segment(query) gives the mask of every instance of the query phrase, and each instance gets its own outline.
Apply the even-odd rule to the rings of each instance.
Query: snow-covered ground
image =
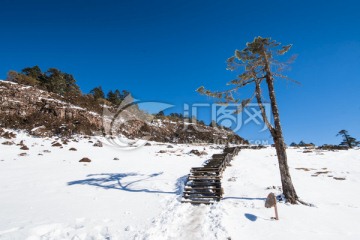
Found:
[[[292,206],[282,202],[278,204],[280,221],[271,220],[274,215],[274,210],[264,208],[264,200],[269,192],[279,193],[280,180],[274,148],[258,150],[242,150],[225,172],[223,177],[224,199],[217,204],[196,206],[180,203],[182,187],[191,167],[199,166],[213,154],[223,151],[205,146],[205,150],[209,155],[200,157],[188,154],[193,149],[204,150],[204,146],[173,145],[172,149],[155,143],[133,150],[122,150],[113,146],[95,147],[84,138],[80,138],[78,143],[71,141],[62,148],[50,146],[54,139],[33,138],[23,133],[18,133],[17,137],[11,140],[0,138],[0,235],[0,239],[184,239],[278,239],[360,239],[359,219],[360,215],[360,150],[303,153],[303,149],[288,149],[290,170],[299,196],[305,201],[313,203],[315,207],[299,205]],[[20,146],[1,144],[6,141],[12,141],[18,144],[22,139],[30,150],[20,150]],[[93,161],[89,163],[78,162],[82,157],[88,157]],[[27,156],[18,156],[26,151]],[[78,151],[68,151],[72,147]]]

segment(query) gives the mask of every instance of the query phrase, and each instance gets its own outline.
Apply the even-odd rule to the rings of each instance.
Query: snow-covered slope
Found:
[[[209,206],[196,206],[180,203],[182,186],[191,167],[199,166],[213,154],[223,151],[210,146],[173,145],[172,149],[166,144],[154,144],[130,151],[125,151],[111,146],[95,147],[89,141],[95,142],[97,139],[77,137],[78,142],[71,141],[61,147],[52,147],[53,139],[34,138],[19,132],[15,138],[9,139],[0,138],[0,239],[175,239],[326,239],[360,239],[358,224],[360,213],[360,159],[359,150],[332,152],[322,152],[315,150],[310,153],[303,153],[303,149],[288,149],[289,162],[294,183],[303,200],[313,203],[317,207],[291,206],[281,202],[278,204],[280,221],[270,220],[274,214],[273,209],[264,209],[264,198],[271,192],[279,193],[280,182],[274,148],[258,150],[242,150],[225,172],[223,177],[224,199],[219,203]],[[188,154],[191,149],[205,150],[209,154],[200,157]],[[20,150],[19,144],[21,140],[30,150]],[[90,163],[79,162],[84,156],[92,159]],[[2,145],[7,141],[14,142],[14,145]],[[78,151],[69,151],[73,147]],[[25,156],[18,155],[26,152]]]

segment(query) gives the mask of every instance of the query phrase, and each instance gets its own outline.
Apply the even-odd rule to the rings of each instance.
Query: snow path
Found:
[[[228,239],[228,233],[225,227],[222,223],[222,217],[224,213],[224,209],[219,204],[209,205],[192,205],[188,203],[184,204],[177,199],[172,201],[168,205],[169,207],[162,213],[160,217],[153,222],[154,226],[136,239],[157,240],[171,240],[180,239],[188,240],[207,239],[211,240],[222,239]]]

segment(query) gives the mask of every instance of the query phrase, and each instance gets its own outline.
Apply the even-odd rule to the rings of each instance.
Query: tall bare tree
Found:
[[[287,161],[286,147],[283,136],[280,120],[278,105],[276,99],[274,87],[274,78],[282,78],[289,79],[281,73],[292,60],[292,59],[285,62],[281,62],[275,59],[289,51],[292,45],[288,45],[282,46],[280,43],[269,38],[256,37],[253,42],[247,43],[243,50],[236,50],[234,55],[227,60],[227,69],[232,71],[237,70],[242,70],[240,75],[236,79],[229,82],[228,85],[234,86],[230,89],[225,91],[211,91],[204,88],[203,86],[197,89],[199,93],[219,99],[220,102],[227,103],[232,102],[239,103],[238,113],[249,103],[255,98],[260,109],[264,121],[272,136],[275,145],[280,171],[283,193],[287,201],[293,204],[299,203],[307,204],[300,200],[296,192],[291,178]],[[272,125],[266,113],[263,101],[262,85],[266,85],[270,100],[272,114],[274,121],[274,125]],[[254,93],[251,98],[241,100],[235,96],[239,89],[250,84],[255,84]]]

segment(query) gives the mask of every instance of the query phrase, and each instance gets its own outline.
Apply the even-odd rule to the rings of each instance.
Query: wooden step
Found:
[[[183,196],[183,198],[188,199],[221,199],[221,197],[219,196]]]
[[[205,204],[207,205],[215,203],[214,201],[204,201],[196,200],[198,201],[188,200],[183,200],[180,202],[184,203],[199,204]]]
[[[217,175],[212,174],[210,175],[190,175],[189,174],[188,179],[221,179],[221,176],[217,176]]]
[[[184,189],[186,190],[184,191],[193,189],[196,190],[203,190],[201,189],[206,190],[221,190],[221,188],[217,188],[213,187],[215,188],[201,187],[189,187],[187,185]]]
[[[221,189],[217,190],[209,190],[211,191],[207,190],[209,191],[204,190],[198,191],[200,190],[189,191],[185,191],[182,193],[186,194],[184,193],[189,194],[214,194],[221,193]]]
[[[216,170],[217,168],[208,167],[210,168],[202,167],[194,167],[190,169],[195,170]]]
[[[191,169],[190,172],[193,173],[216,173],[221,172],[222,169],[221,168],[217,168],[217,169],[210,170],[204,169],[199,169],[195,170]]]
[[[211,183],[210,180],[205,180],[207,181],[201,180],[190,180],[193,181],[185,186],[193,187],[194,185],[201,186],[220,186],[221,184],[220,180],[213,180]],[[214,181],[216,182],[213,182]]]

